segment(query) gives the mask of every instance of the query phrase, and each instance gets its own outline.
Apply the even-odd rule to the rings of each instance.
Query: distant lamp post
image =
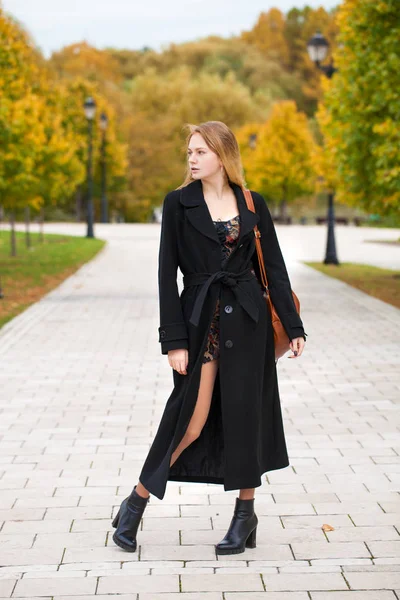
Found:
[[[321,64],[325,59],[328,53],[329,44],[325,37],[318,31],[307,43],[307,50],[310,58],[315,64],[328,78],[332,77],[333,73],[337,71],[332,62],[330,65],[323,65]]]
[[[257,144],[257,134],[250,134],[249,137],[249,146],[251,149],[255,149]]]
[[[100,127],[103,133],[102,137],[101,154],[101,223],[108,223],[108,207],[106,191],[106,132],[108,124],[108,119],[106,114],[103,111],[100,116]]]
[[[96,109],[96,103],[92,97],[88,97],[85,101],[84,108],[85,115],[88,122],[88,147],[87,170],[87,237],[92,238],[94,237],[93,224],[93,178],[92,169],[93,125]]]
[[[332,64],[325,66],[320,64],[326,57],[328,53],[329,45],[327,40],[321,33],[317,32],[309,41],[307,45],[307,50],[310,58],[321,71],[330,79],[337,70]],[[326,252],[324,262],[324,264],[334,264],[338,265],[339,261],[337,256],[335,238],[335,232],[334,193],[329,191],[328,196],[328,203],[327,220],[328,226]]]

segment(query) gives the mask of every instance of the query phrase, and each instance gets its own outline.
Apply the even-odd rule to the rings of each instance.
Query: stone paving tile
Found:
[[[33,548],[78,548],[87,547],[104,546],[106,537],[105,532],[85,532],[83,533],[39,533],[36,537]]]
[[[31,535],[27,534],[0,534],[0,548],[5,547],[5,545],[8,549],[13,548],[31,548],[34,542],[35,537],[32,533]]]
[[[48,595],[52,596],[60,593],[72,595],[79,594],[95,594],[97,583],[95,579],[83,578],[48,578],[26,579],[18,580],[12,597],[24,597],[29,598],[33,595]]]
[[[309,600],[309,595],[305,592],[265,592],[261,593],[257,592],[228,592],[224,595],[226,600],[247,600],[248,597],[252,600]]]
[[[325,566],[329,567],[333,565],[339,565],[344,568],[348,565],[352,565],[372,567],[373,563],[373,558],[359,558],[347,557],[345,558],[337,556],[339,557],[330,558],[312,559],[309,562],[312,567],[319,566],[323,569]]]
[[[319,531],[324,523],[329,524],[337,529],[343,530],[343,528],[349,528],[354,529],[354,524],[347,514],[326,514],[322,515],[309,515],[283,516],[281,519],[284,529],[298,529],[311,530],[314,532]]]
[[[162,600],[223,600],[222,592],[203,592],[199,593],[195,592],[193,593],[189,592],[187,593],[170,593],[162,594]],[[160,595],[156,595],[152,593],[140,592],[139,595],[139,600],[160,600]]]
[[[22,520],[7,520],[1,530],[1,534],[21,534],[28,535],[31,533],[66,533],[70,530],[72,522],[68,520],[62,521],[50,521],[38,520],[34,521]]]
[[[163,518],[155,518],[143,517],[143,531],[163,531],[163,536],[166,530],[178,530],[189,531],[194,529],[199,530],[204,530],[208,531],[213,527],[210,519],[206,517],[192,518],[194,517],[181,517],[175,518],[171,517]]]
[[[319,558],[370,558],[371,555],[366,546],[366,545],[361,542],[346,542],[348,543],[334,542],[329,543],[325,542],[294,542],[291,546],[294,554],[296,558],[309,560]]]
[[[32,600],[77,600],[114,597],[123,600],[177,599],[245,600],[392,600],[399,589],[400,474],[399,401],[400,395],[398,337],[400,311],[296,262],[325,230],[305,227],[277,227],[294,288],[300,294],[308,335],[306,351],[300,361],[279,360],[278,366],[283,414],[291,466],[266,473],[261,487],[257,488],[255,506],[259,520],[257,547],[239,555],[217,557],[214,547],[229,525],[237,491],[224,492],[220,485],[169,482],[164,499],[151,498],[138,535],[138,552],[129,554],[113,545],[111,519],[136,482],[171,388],[171,371],[157,341],[158,308],[156,271],[159,225],[95,225],[109,243],[100,255],[0,330],[0,386],[6,402],[0,399],[0,565],[0,598],[26,597]],[[392,249],[361,242],[366,236],[393,236],[396,231],[337,227],[341,255],[366,259],[399,267]],[[47,224],[47,229],[84,235],[83,224]],[[370,339],[370,322],[382,335]],[[334,526],[334,531],[322,532],[324,522]]]
[[[54,578],[56,579],[72,577],[87,577],[87,572],[83,570],[77,570],[80,569],[80,564],[79,567],[76,567],[76,570],[67,572],[58,570],[56,571],[42,571],[38,572],[34,571],[28,572],[23,573],[23,579],[33,578],[36,579],[41,579]]]
[[[278,530],[264,531],[258,539],[257,545],[288,544],[295,542],[314,541],[325,541],[324,532],[320,529],[304,530],[306,529],[282,529]],[[203,531],[193,528],[193,531],[182,531],[181,536],[181,541],[182,545],[191,544],[214,544],[219,542],[226,533],[226,529],[213,530],[209,531]],[[257,537],[259,532],[258,528]]]
[[[87,562],[71,563],[67,563],[59,565],[59,570],[64,572],[73,571],[79,568],[87,571],[98,569],[99,570],[114,570],[121,569],[121,562],[117,561],[115,562]],[[125,563],[126,565],[131,563]]]
[[[391,525],[399,527],[400,523],[400,511],[397,513],[391,513],[373,514],[369,515],[365,513],[352,513],[349,516],[356,527],[360,526],[364,526],[373,527],[382,525],[383,526]]]
[[[400,541],[372,541],[368,542],[368,546],[371,552],[375,558],[390,557],[398,557],[400,560]]]
[[[373,541],[396,540],[400,541],[400,537],[398,531],[393,527],[388,526],[386,527],[364,527],[358,526],[360,527],[346,528],[339,528],[334,531],[327,531],[326,535],[329,541],[334,542],[354,541],[358,540],[365,541]]]
[[[245,574],[240,573],[238,574],[233,573],[231,574],[223,574],[211,575],[207,574],[201,575],[181,575],[182,588],[182,592],[193,591],[199,592],[208,591],[214,591],[218,590],[226,592],[231,591],[263,591],[264,587],[260,575],[255,573]]]
[[[263,577],[265,585],[267,591],[302,590],[312,591],[313,590],[343,590],[348,589],[346,582],[342,575],[338,573],[291,573],[282,573],[275,575],[267,574]]]
[[[77,565],[81,562],[103,561],[107,562],[138,561],[139,557],[138,553],[128,553],[122,550],[119,547],[115,546],[90,548],[67,548],[62,560],[63,564],[70,563]]]
[[[62,520],[79,518],[77,519],[104,519],[109,518],[111,521],[111,513],[112,511],[110,506],[88,507],[80,507],[79,506],[72,508],[47,508],[44,519],[49,520]]]
[[[320,592],[311,592],[311,599],[314,600],[397,600],[393,591],[385,590],[382,589],[378,591],[357,591],[351,590],[343,592],[330,591]]]
[[[0,563],[3,567],[8,566],[48,564],[60,564],[63,552],[62,549],[50,549],[46,548],[36,549],[16,549],[0,548]]]
[[[53,598],[48,600],[108,600],[112,599],[121,600],[138,600],[138,594],[132,593],[134,594],[110,594],[102,595],[104,594],[98,595],[77,595],[71,596],[59,595],[53,596]]]
[[[383,589],[394,589],[400,587],[400,571],[395,572],[366,572],[358,573],[354,572],[352,573],[346,572],[346,578],[351,588],[356,589],[364,590]]]
[[[193,546],[184,546],[180,545],[172,546],[148,545],[142,547],[141,556],[141,560],[161,560],[165,559],[176,560],[209,560],[215,557],[215,548],[210,546],[197,544]]]
[[[111,523],[111,518],[105,519],[78,519],[71,521],[70,527],[70,531],[78,533],[81,532],[106,531],[110,531],[113,530]],[[53,521],[48,521],[49,524]]]
[[[113,576],[104,576],[99,578],[99,582],[97,590],[99,594],[125,593],[146,592],[179,592],[179,575],[135,575],[134,577],[130,576],[117,577]],[[196,575],[191,576],[196,578]]]
[[[15,585],[17,580],[9,579],[4,579],[0,580],[0,596],[9,597],[10,597]]]

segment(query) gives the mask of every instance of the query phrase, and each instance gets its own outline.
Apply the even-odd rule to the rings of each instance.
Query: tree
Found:
[[[312,36],[318,31],[323,32],[330,45],[330,49],[335,48],[336,42],[337,28],[334,17],[335,11],[328,12],[322,7],[314,9],[307,6],[301,9],[293,8],[287,13],[285,24],[285,35],[289,50],[289,71],[296,73],[301,83],[302,98],[298,105],[308,114],[314,114],[317,106],[317,102],[322,96],[322,90],[320,82],[320,73],[308,56],[307,43]]]
[[[84,41],[66,46],[59,51],[53,53],[49,61],[50,65],[57,73],[60,78],[65,79],[69,79],[83,78],[91,82],[97,82],[100,86],[107,82],[120,83],[122,80],[122,74],[118,62],[110,53],[96,48]]]
[[[315,143],[309,130],[305,114],[298,111],[293,101],[284,101],[275,104],[267,121],[258,127],[258,132],[255,124],[238,131],[238,135],[248,184],[263,193],[266,197],[279,202],[280,206],[280,217],[286,218],[287,204],[299,197],[310,193],[314,190],[315,172],[313,161],[313,155]],[[249,137],[252,133],[258,135],[254,150],[249,150]]]
[[[187,66],[169,72],[164,78],[151,68],[144,75],[136,77],[131,86],[130,93],[131,114],[125,125],[130,138],[129,167],[129,187],[134,193],[136,201],[150,200],[150,204],[143,204],[143,211],[148,210],[152,204],[159,204],[162,192],[177,186],[182,182],[184,174],[184,164],[186,160],[182,128],[186,122],[195,123],[210,120],[221,120],[233,128],[240,126],[253,118],[261,120],[266,116],[267,110],[257,105],[246,87],[237,81],[233,73],[229,73],[224,77],[201,72],[195,78]]]
[[[266,13],[261,13],[256,24],[252,30],[242,33],[242,39],[256,46],[266,57],[278,60],[282,65],[287,65],[289,60],[289,50],[284,31],[285,27],[285,19],[283,14],[278,8],[272,8]]]
[[[2,206],[10,211],[11,231],[11,255],[16,255],[15,211],[27,205],[32,199],[28,194],[37,182],[37,175],[34,171],[38,145],[43,142],[38,116],[40,109],[40,100],[36,92],[41,82],[40,74],[35,60],[36,56],[31,39],[23,29],[3,12],[0,7],[0,197]]]
[[[331,80],[324,82],[325,92],[324,105],[318,110],[318,118],[328,147],[334,148],[334,165],[337,182],[337,196],[340,201],[359,206],[365,210],[383,215],[389,215],[398,211],[400,206],[400,56],[398,41],[400,37],[399,9],[397,0],[380,0],[374,3],[363,0],[345,0],[338,11],[339,41],[343,45],[335,52],[335,61],[338,71]]]
[[[88,145],[87,139],[88,131],[88,126],[83,109],[85,99],[89,96],[93,97],[96,103],[96,124],[100,114],[104,112],[108,119],[106,152],[107,174],[107,186],[108,192],[119,192],[126,184],[126,177],[128,145],[119,139],[115,111],[114,107],[103,94],[99,92],[97,84],[89,82],[81,78],[68,79],[60,84],[60,94],[61,110],[63,117],[63,125],[66,132],[74,137],[76,145],[76,155],[82,164],[86,168]],[[95,196],[99,196],[100,162],[101,137],[99,127],[93,126],[93,144],[94,192]],[[81,185],[76,190],[79,205],[85,193]]]

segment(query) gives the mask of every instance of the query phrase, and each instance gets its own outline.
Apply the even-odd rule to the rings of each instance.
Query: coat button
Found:
[[[226,305],[224,309],[226,313],[231,313],[233,311],[233,307],[230,305]]]
[[[166,334],[165,330],[160,330],[160,337],[163,338],[164,338]]]
[[[232,348],[233,344],[233,341],[228,339],[227,341],[226,339],[225,346],[225,347],[230,348]]]

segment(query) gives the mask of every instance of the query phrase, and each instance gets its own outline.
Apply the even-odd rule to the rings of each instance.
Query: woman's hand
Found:
[[[188,374],[186,370],[188,362],[188,349],[176,349],[174,350],[168,350],[168,360],[171,367],[175,370],[182,375]]]
[[[305,341],[303,337],[297,337],[299,338],[295,338],[290,341],[290,347],[293,352],[293,355],[288,356],[288,358],[297,358],[301,355],[305,345]]]

